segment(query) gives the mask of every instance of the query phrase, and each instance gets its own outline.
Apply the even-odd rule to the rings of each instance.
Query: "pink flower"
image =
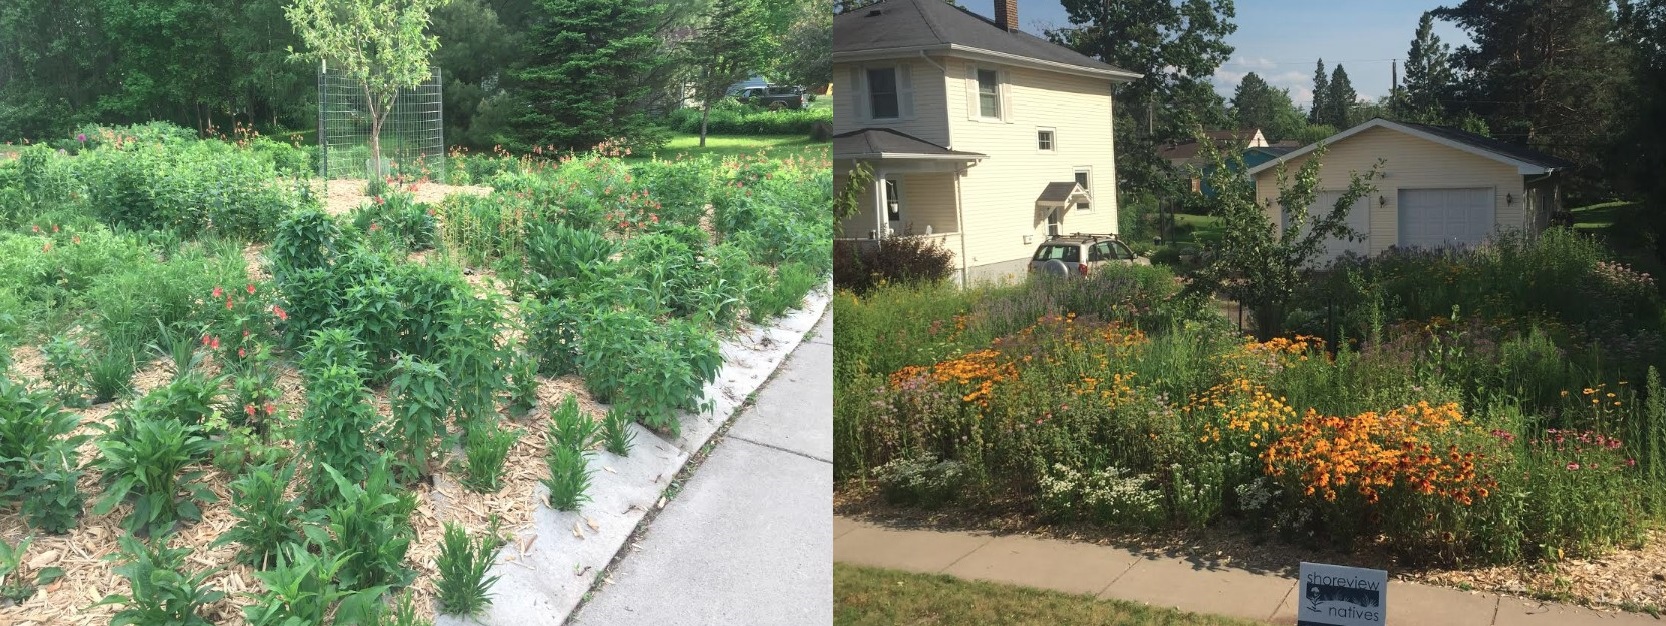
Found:
[[[281,320],[287,320],[287,313],[280,307],[275,304],[272,308],[275,315]]]
[[[247,285],[246,290],[251,296],[256,292],[256,286],[251,283]]]
[[[210,343],[210,347],[217,350],[220,346],[220,341],[218,337],[213,337]]]
[[[230,311],[233,307],[233,301],[229,296],[226,300],[225,308]]]
[[[1576,462],[1569,462],[1565,468],[1571,471],[1576,471],[1580,469],[1580,465]]]
[[[267,403],[264,407],[264,412],[268,415],[272,415],[275,411],[275,407],[271,403]]]
[[[223,292],[221,286],[215,286],[212,292],[212,296],[217,299],[221,297]]]
[[[239,348],[238,353],[239,358],[246,358],[247,354],[246,353],[246,349],[242,348]]]
[[[249,417],[254,417],[256,412],[256,408],[254,404],[249,404],[245,406],[245,412]]]

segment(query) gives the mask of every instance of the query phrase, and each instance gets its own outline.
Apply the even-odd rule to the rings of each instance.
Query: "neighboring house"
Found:
[[[1560,174],[1573,166],[1568,161],[1524,147],[1453,128],[1391,121],[1377,118],[1343,131],[1321,142],[1327,146],[1320,169],[1319,199],[1309,211],[1329,211],[1349,185],[1351,172],[1364,173],[1382,159],[1382,176],[1373,182],[1377,190],[1357,202],[1348,213],[1348,226],[1365,237],[1359,241],[1333,240],[1326,245],[1325,261],[1349,252],[1371,257],[1394,246],[1431,248],[1476,245],[1498,232],[1513,231],[1535,233],[1546,227],[1552,213],[1560,210]],[[1277,223],[1283,224],[1284,212],[1276,206],[1280,186],[1275,173],[1280,162],[1292,176],[1315,147],[1314,143],[1247,169],[1256,184],[1257,200]]]
[[[1212,166],[1203,150],[1203,143],[1195,139],[1169,144],[1158,149],[1158,156],[1166,161],[1179,172],[1188,173],[1190,168],[1196,168],[1201,175],[1188,176],[1191,192],[1202,193],[1207,197],[1213,197],[1214,193],[1206,181]],[[1203,133],[1203,138],[1213,144],[1216,150],[1226,152],[1244,151],[1246,167],[1251,157],[1250,149],[1269,147],[1269,143],[1259,129],[1209,131]]]
[[[939,0],[887,0],[834,18],[834,183],[842,186],[857,163],[867,164],[878,181],[863,191],[864,207],[840,225],[843,238],[873,240],[906,233],[932,235],[953,251],[962,282],[1022,275],[1038,244],[1051,233],[1116,233],[1117,215],[1112,120],[1112,87],[1138,77],[1018,30],[1016,0],[995,0],[996,18],[991,20]]]

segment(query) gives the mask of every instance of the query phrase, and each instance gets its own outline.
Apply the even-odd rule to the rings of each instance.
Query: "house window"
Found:
[[[899,108],[898,87],[895,67],[867,69],[867,78],[871,116],[875,119],[893,119],[899,117]]]
[[[999,94],[999,82],[997,70],[979,68],[977,72],[980,114],[984,118],[1001,118],[1001,106]]]
[[[898,222],[902,221],[901,212],[901,197],[898,182],[892,179],[885,179],[885,195],[889,221]]]
[[[1055,131],[1051,129],[1038,129],[1037,134],[1038,149],[1041,151],[1050,152],[1055,150]]]
[[[1079,185],[1087,192],[1089,197],[1092,198],[1091,177],[1091,168],[1085,167],[1075,168],[1074,175],[1074,180]],[[1081,202],[1076,205],[1078,211],[1088,212],[1092,210],[1091,202]]]

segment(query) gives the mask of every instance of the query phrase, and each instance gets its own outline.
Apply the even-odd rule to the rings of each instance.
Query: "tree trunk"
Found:
[[[702,148],[706,146],[707,130],[710,107],[709,103],[705,103],[702,108],[699,143]]]

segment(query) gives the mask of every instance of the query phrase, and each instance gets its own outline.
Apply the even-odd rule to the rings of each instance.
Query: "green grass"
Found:
[[[1261,622],[1209,615],[1203,615],[1115,600],[1101,600],[1088,596],[982,582],[965,581],[944,575],[917,574],[834,563],[835,624],[841,626],[999,624],[1045,626],[1081,624],[1134,626],[1187,625],[1247,626]]]
[[[656,155],[662,158],[673,158],[679,155],[696,156],[709,154],[721,157],[755,155],[766,149],[774,157],[797,156],[817,158],[826,158],[830,151],[830,142],[816,142],[803,135],[707,136],[707,146],[700,148],[698,135],[692,134],[673,133],[671,139],[664,148],[650,155],[633,155],[633,158],[645,158]]]
[[[1598,230],[1607,228],[1636,212],[1640,209],[1641,205],[1635,202],[1621,200],[1617,200],[1570,209],[1575,219],[1575,228],[1586,230]]]

